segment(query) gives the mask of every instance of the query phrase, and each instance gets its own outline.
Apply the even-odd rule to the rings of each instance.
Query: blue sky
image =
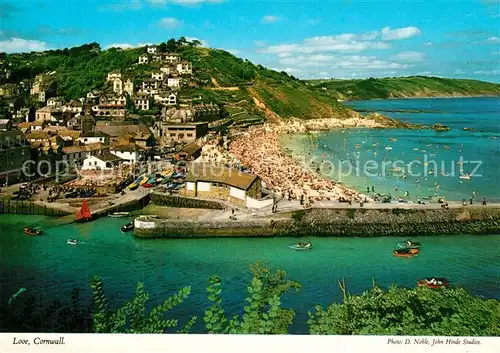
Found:
[[[284,70],[300,78],[321,78],[325,77],[348,78],[423,75],[463,78],[473,78],[500,83],[500,0],[435,1],[279,0],[98,0],[38,1],[34,0],[0,1],[0,51],[17,52],[69,47],[95,41],[105,48],[112,46],[130,47],[166,41],[170,38],[183,36],[202,40],[206,46],[228,50],[236,55],[273,69]]]

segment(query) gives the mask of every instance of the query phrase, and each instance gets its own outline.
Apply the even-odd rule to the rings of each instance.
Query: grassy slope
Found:
[[[326,87],[327,93],[333,97],[340,99],[365,99],[388,98],[426,97],[449,96],[468,96],[491,95],[500,95],[500,84],[485,82],[476,80],[443,78],[419,76],[414,76],[410,77],[355,80],[308,81],[309,85],[314,89],[323,91],[322,87]]]
[[[286,74],[270,70],[234,56],[227,52],[220,50],[185,46],[179,50],[183,58],[193,63],[193,76],[198,86],[181,90],[181,97],[190,98],[202,97],[202,101],[224,104],[230,111],[243,113],[238,115],[239,119],[265,118],[272,119],[278,117],[312,118],[338,116],[346,116],[350,111],[341,105],[332,97],[320,91],[309,88],[305,83]],[[136,65],[139,55],[145,52],[145,48],[127,50],[113,49],[102,51],[95,42],[84,46],[68,49],[38,53],[8,54],[5,58],[13,70],[10,82],[18,82],[24,79],[32,80],[37,74],[56,71],[56,79],[49,96],[57,95],[70,99],[83,98],[90,89],[103,88],[107,73],[118,68],[123,73],[136,78],[136,83],[154,69],[156,65]]]

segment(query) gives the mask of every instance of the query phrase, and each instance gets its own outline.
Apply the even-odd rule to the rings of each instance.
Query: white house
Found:
[[[173,63],[180,61],[180,55],[176,53],[168,53],[164,54],[162,59],[166,62]]]
[[[158,51],[158,47],[155,45],[150,45],[152,46],[147,46],[147,52],[150,54],[156,54]]]
[[[158,72],[152,72],[151,74],[151,78],[162,81],[165,79],[165,73],[161,71],[156,71]]]
[[[154,96],[155,103],[156,102],[165,105],[176,105],[177,103],[177,96],[173,93],[168,94],[162,93],[164,94],[158,94]]]
[[[122,76],[119,70],[114,70],[107,74],[107,81],[113,81],[115,79],[121,79],[122,77]]]
[[[113,80],[113,90],[116,94],[121,95],[123,92],[123,83],[121,79],[122,78],[116,78],[114,79]]]
[[[47,106],[53,108],[61,107],[63,102],[62,103],[62,98],[56,97],[52,97],[47,100]]]
[[[120,166],[124,162],[121,158],[114,154],[107,152],[97,155],[91,156],[86,158],[83,162],[82,170],[112,170]]]
[[[167,75],[169,75],[171,72],[171,70],[169,66],[164,66],[160,68],[160,71],[166,74]]]
[[[83,110],[83,106],[81,102],[76,100],[73,100],[68,103],[62,106],[62,111],[64,112],[81,113]]]
[[[149,110],[150,108],[149,96],[147,93],[143,93],[139,92],[134,97],[134,103],[137,109],[144,110]]]
[[[123,91],[129,94],[129,96],[132,96],[134,91],[134,85],[133,81],[129,78],[124,82],[124,86]]]
[[[186,61],[182,61],[178,63],[177,62],[176,68],[178,73],[181,74],[192,74],[192,65],[190,62]]]
[[[168,87],[177,88],[181,87],[180,86],[180,79],[177,77],[170,77],[167,79],[167,83]]]
[[[143,149],[138,146],[134,143],[127,143],[125,144],[121,144],[115,145],[110,148],[110,153],[114,154],[122,159],[124,164],[135,164],[139,161],[143,159],[144,153]]]
[[[87,133],[81,135],[78,139],[79,142],[83,144],[90,144],[101,143],[104,145],[108,145],[109,143],[109,135],[99,131],[94,131],[96,132],[85,132]]]
[[[139,56],[139,60],[138,63],[141,64],[147,64],[149,61],[149,56],[146,54],[142,54]]]
[[[79,145],[63,147],[62,150],[63,154],[62,156],[62,160],[76,167],[81,167],[85,159],[98,154],[102,152],[104,147],[102,143],[96,143],[94,144],[90,144],[78,146]]]

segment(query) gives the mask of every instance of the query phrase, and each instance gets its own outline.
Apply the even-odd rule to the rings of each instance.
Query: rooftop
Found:
[[[248,190],[254,182],[258,180],[258,176],[242,172],[236,169],[232,169],[214,166],[202,163],[193,163],[186,178],[186,181],[197,182],[201,181],[222,183],[228,185],[244,190]]]

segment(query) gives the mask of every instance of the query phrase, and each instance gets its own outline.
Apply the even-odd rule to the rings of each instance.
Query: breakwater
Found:
[[[300,210],[272,218],[258,217],[239,220],[209,221],[185,220],[161,220],[146,218],[136,218],[135,223],[135,229],[134,234],[138,237],[148,238],[205,237],[233,237],[300,236],[358,236],[362,237],[379,236],[406,236],[429,235],[466,234],[500,234],[500,208],[491,208],[471,207],[443,210],[427,209],[322,209]]]

